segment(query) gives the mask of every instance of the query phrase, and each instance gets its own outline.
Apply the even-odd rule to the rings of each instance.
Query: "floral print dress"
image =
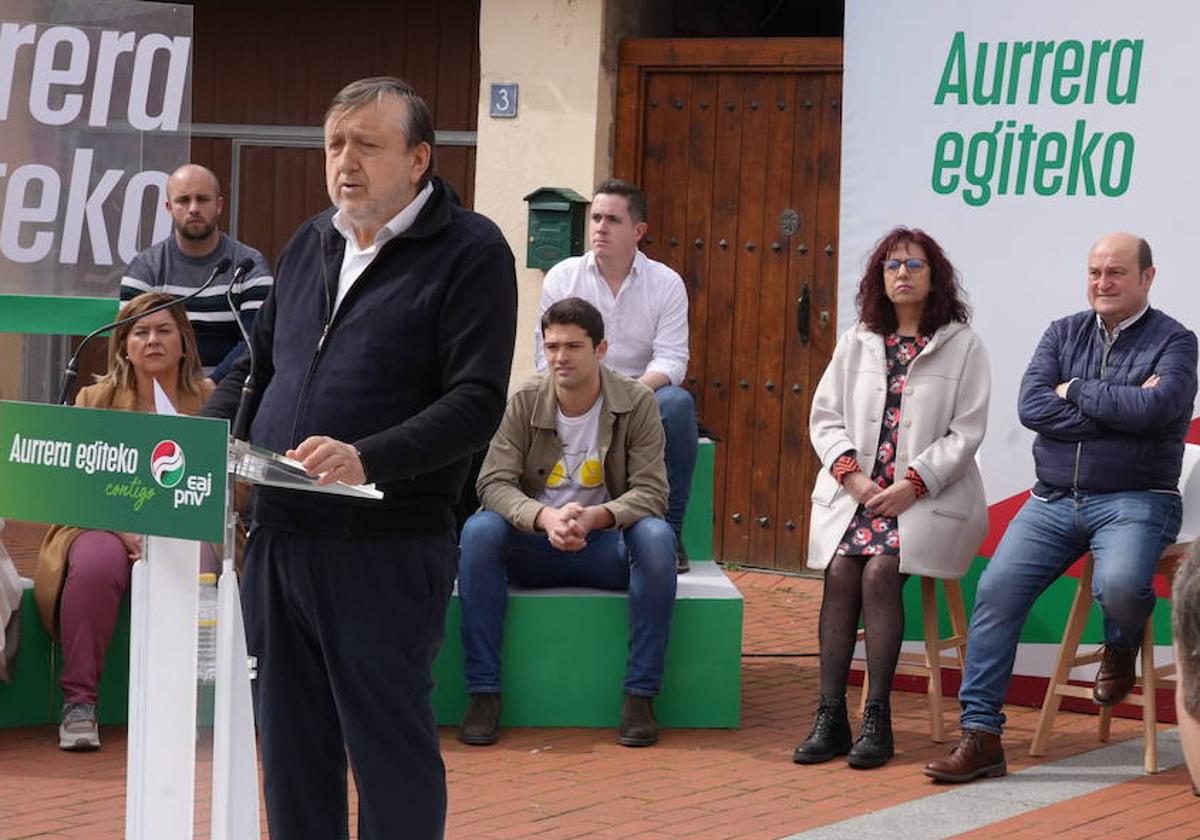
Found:
[[[910,365],[930,340],[928,336],[903,336],[893,333],[884,338],[887,375],[887,393],[879,443],[871,477],[882,489],[892,485],[895,479],[895,460],[901,415],[901,403]],[[897,517],[877,515],[860,504],[836,551],[837,555],[866,556],[899,554],[900,543]]]

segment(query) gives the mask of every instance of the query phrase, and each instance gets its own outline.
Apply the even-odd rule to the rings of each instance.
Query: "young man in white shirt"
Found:
[[[681,385],[686,374],[689,356],[687,291],[680,275],[668,266],[645,256],[637,247],[647,229],[645,194],[624,180],[610,179],[597,186],[591,206],[589,237],[592,249],[584,255],[560,261],[546,275],[540,304],[543,313],[556,301],[577,296],[596,306],[603,318],[610,346],[604,362],[610,368],[644,383],[655,392],[666,437],[665,458],[669,489],[666,519],[676,535],[677,572],[688,571],[688,560],[680,539],[697,456],[698,436],[694,399]],[[535,361],[539,372],[547,368],[540,327],[535,333]]]
[[[527,381],[510,399],[501,425],[491,442],[476,485],[483,508],[466,522],[461,533],[458,586],[462,609],[465,668],[471,700],[460,730],[460,740],[472,746],[490,745],[498,740],[502,684],[500,660],[508,581],[527,587],[581,586],[630,592],[630,640],[624,707],[617,741],[626,746],[649,746],[658,740],[651,702],[660,689],[676,589],[674,534],[662,517],[667,497],[662,425],[653,395],[645,385],[605,368],[604,322],[595,307],[580,298],[569,298],[552,305],[541,318],[548,372]]]

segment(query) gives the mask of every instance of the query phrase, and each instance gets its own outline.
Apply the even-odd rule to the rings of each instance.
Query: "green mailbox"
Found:
[[[568,188],[542,187],[523,197],[529,203],[527,267],[547,270],[568,256],[584,254],[584,236],[588,199]]]

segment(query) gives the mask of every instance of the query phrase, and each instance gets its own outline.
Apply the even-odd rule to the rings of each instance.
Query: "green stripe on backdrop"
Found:
[[[0,295],[0,332],[78,335],[84,335],[114,319],[118,309],[118,301],[114,298]]]
[[[1059,645],[1066,621],[1078,584],[1077,578],[1064,575],[1051,584],[1035,603],[1022,629],[1020,641],[1024,643]],[[919,583],[910,583],[904,587],[903,595],[905,614],[904,641],[919,641],[923,639],[922,613]],[[1156,645],[1167,645],[1171,643],[1171,607],[1168,599],[1159,598],[1152,617]],[[973,608],[978,581],[988,561],[978,557],[961,580],[968,622]],[[1093,603],[1082,641],[1087,644],[1103,644],[1102,618],[1099,607]],[[949,620],[939,586],[939,621],[941,634],[947,637],[950,633]]]

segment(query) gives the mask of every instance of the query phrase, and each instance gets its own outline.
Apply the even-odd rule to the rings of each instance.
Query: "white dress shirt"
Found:
[[[680,385],[686,373],[689,358],[688,335],[688,297],[682,278],[671,267],[646,257],[639,249],[629,272],[615,296],[599,270],[593,252],[563,260],[550,269],[544,280],[538,324],[535,328],[535,363],[539,372],[547,369],[539,318],[552,304],[567,297],[579,297],[595,305],[602,315],[609,347],[604,363],[610,368],[635,379],[647,372],[657,372],[667,376],[673,385]]]
[[[413,200],[379,230],[370,245],[361,249],[352,227],[339,208],[332,218],[332,224],[347,241],[339,276],[337,294],[334,306],[335,313],[348,291],[374,258],[385,243],[409,229],[427,202],[433,190],[432,183],[428,183]]]
[[[1148,300],[1144,307],[1135,314],[1119,322],[1110,333],[1100,315],[1097,312],[1096,319],[1099,328],[1107,344],[1114,342],[1120,333],[1127,329],[1140,319],[1150,307]]]

